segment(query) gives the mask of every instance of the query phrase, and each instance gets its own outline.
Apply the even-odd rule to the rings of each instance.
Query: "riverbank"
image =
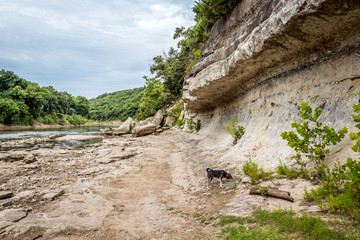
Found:
[[[71,127],[88,126],[98,126],[96,125],[111,126],[117,125],[120,124],[115,122],[113,123],[99,123],[95,122],[93,123],[88,123],[77,125],[64,125],[48,124],[44,124],[38,123],[32,126],[33,125],[8,125],[1,123],[0,124],[0,131],[27,130],[49,129],[54,128],[67,128]]]
[[[302,196],[304,187],[312,188],[312,183],[302,179],[291,180],[281,179],[261,183],[266,186],[275,184],[283,190],[290,191],[295,200],[293,203],[281,199],[265,198],[261,196],[249,195],[250,184],[239,175],[240,166],[232,166],[232,161],[218,163],[219,158],[228,152],[228,146],[222,147],[215,141],[178,130],[169,130],[157,135],[148,135],[137,139],[127,135],[116,137],[104,137],[102,142],[89,145],[81,149],[62,149],[52,148],[24,149],[17,151],[0,152],[0,158],[6,155],[25,155],[25,159],[11,162],[0,161],[0,192],[10,192],[12,197],[0,200],[0,236],[4,239],[155,239],[216,239],[222,228],[213,226],[219,215],[249,216],[255,208],[272,209],[284,208],[307,212],[318,212],[317,206],[302,206]],[[220,187],[217,178],[212,182],[210,191],[206,190],[206,166],[228,170],[232,174],[235,181],[224,181],[224,188]]]

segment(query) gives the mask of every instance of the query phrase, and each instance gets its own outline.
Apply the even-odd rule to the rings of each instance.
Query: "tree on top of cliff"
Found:
[[[242,0],[200,0],[202,1],[197,1],[195,2],[195,6],[193,7],[193,11],[196,15],[195,16],[195,20],[197,23],[206,23],[207,29],[210,32],[211,28],[219,18],[223,17],[227,18],[226,17],[230,15],[232,11]]]
[[[207,40],[213,25],[219,18],[228,16],[241,0],[201,0],[195,2],[193,9],[196,24],[192,27],[186,29],[183,27],[176,28],[173,38],[181,40],[178,43],[178,49],[170,48],[169,52],[162,55],[157,56],[153,58],[154,63],[150,68],[151,74],[155,73],[157,78],[161,79],[164,83],[164,90],[175,96],[179,96],[182,92],[182,87],[185,76],[192,66],[195,65],[199,58],[201,52],[200,49]]]

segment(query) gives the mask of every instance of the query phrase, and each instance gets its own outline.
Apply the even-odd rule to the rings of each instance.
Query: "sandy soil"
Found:
[[[105,138],[102,143],[98,143],[79,150],[45,149],[14,151],[0,153],[0,158],[13,154],[35,156],[35,162],[22,160],[13,162],[0,161],[0,191],[12,191],[14,196],[0,201],[0,214],[8,209],[20,209],[25,215],[12,222],[6,222],[0,218],[0,239],[217,239],[221,232],[221,228],[213,226],[218,216],[223,214],[248,215],[256,208],[276,209],[280,207],[292,208],[296,211],[318,211],[312,206],[303,206],[301,199],[304,186],[312,187],[312,183],[302,180],[274,180],[263,184],[274,185],[294,193],[295,202],[291,203],[284,200],[252,195],[247,194],[251,185],[240,182],[239,172],[234,169],[230,170],[234,177],[234,181],[225,182],[225,186],[221,188],[218,180],[213,180],[210,191],[206,190],[206,166],[216,167],[213,160],[227,152],[226,148],[217,147],[216,142],[212,147],[203,145],[201,136],[177,130],[170,130],[161,134],[135,138],[128,136]],[[230,163],[224,163],[218,168],[225,168]],[[60,196],[46,197],[56,192]]]

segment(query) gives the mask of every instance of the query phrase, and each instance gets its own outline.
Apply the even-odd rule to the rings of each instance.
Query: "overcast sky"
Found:
[[[14,71],[18,76],[43,86],[52,86],[59,91],[66,91],[75,96],[81,95],[90,98],[106,93],[144,86],[144,75],[150,76],[149,66],[153,63],[152,58],[165,52],[172,46],[176,46],[176,41],[171,39],[176,27],[184,26],[188,27],[194,25],[192,9],[195,0],[101,0],[0,0],[0,69]]]

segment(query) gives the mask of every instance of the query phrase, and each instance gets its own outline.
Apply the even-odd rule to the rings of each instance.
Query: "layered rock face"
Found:
[[[351,116],[353,112],[352,106],[359,100],[356,93],[360,91],[360,0],[243,0],[227,19],[221,19],[214,25],[209,39],[202,50],[202,56],[186,77],[184,85],[184,97],[187,118],[201,119],[203,128],[200,133],[228,142],[232,141],[231,137],[226,135],[223,124],[231,117],[237,117],[245,128],[245,134],[238,144],[233,147],[239,159],[245,159],[246,154],[252,151],[257,153],[264,165],[274,166],[281,160],[289,159],[292,151],[281,138],[279,133],[290,129],[291,121],[300,121],[298,114],[299,106],[304,100],[312,106],[323,108],[323,113],[320,120],[330,126],[339,129],[346,126],[353,130],[355,124]],[[342,158],[355,155],[348,148],[351,144],[349,140],[345,140],[334,148],[341,155],[332,156]]]

